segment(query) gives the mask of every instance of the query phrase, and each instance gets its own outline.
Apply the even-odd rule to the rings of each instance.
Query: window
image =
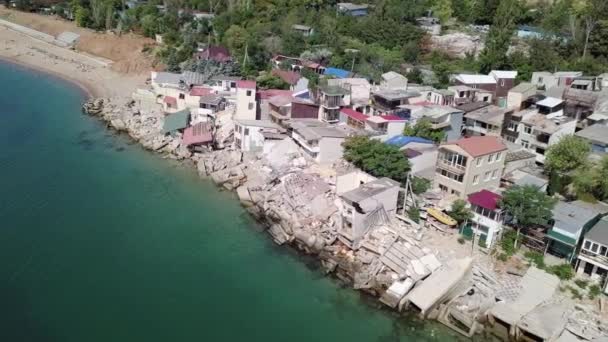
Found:
[[[526,134],[532,134],[532,127],[527,125],[526,126],[525,124],[523,129]]]
[[[489,171],[488,170],[485,174],[485,181],[489,181],[491,177],[491,172]]]
[[[447,193],[449,189],[447,189],[449,188],[441,184],[439,186],[440,191],[445,192]]]
[[[504,87],[505,85],[504,79],[501,79],[500,82],[500,86]]]
[[[451,179],[457,182],[462,183],[463,179],[463,175],[459,175],[449,171],[442,169],[440,170],[440,174],[444,177]]]
[[[496,155],[496,157],[495,161],[497,162],[501,160],[502,153],[500,152],[499,151]]]
[[[498,170],[494,170],[492,173],[492,179],[496,179],[498,175]]]
[[[248,109],[251,110],[253,110],[254,106],[254,104],[253,103],[249,103],[248,105]]]
[[[516,122],[510,121],[508,125],[508,130],[515,132],[517,132],[518,128],[518,123]]]
[[[185,95],[182,93],[179,94],[179,99],[183,99],[181,100],[185,99]]]
[[[460,92],[459,93],[459,97],[462,98],[465,96],[464,92],[462,91]]]
[[[527,149],[531,146],[530,145],[529,142],[525,140],[521,140],[520,145]]]
[[[536,153],[541,154],[539,155],[544,155],[545,153],[545,149],[538,147],[536,149]]]
[[[245,136],[249,135],[249,128],[245,128],[244,130],[244,134]]]
[[[591,242],[587,240],[586,240],[584,244],[584,249],[589,250],[590,250],[591,244]]]
[[[597,253],[599,246],[598,244],[594,243],[593,242],[591,249],[592,252]]]
[[[252,91],[251,90],[247,90],[246,95],[247,96],[251,96],[252,95]]]
[[[475,175],[473,179],[473,184],[475,185],[479,183],[479,175]]]
[[[484,96],[483,98],[483,102],[489,102],[489,97],[488,96]]]
[[[606,256],[606,254],[608,250],[608,248],[605,246],[601,246],[600,249],[600,255],[605,256]]]
[[[490,154],[488,157],[488,163],[492,163],[493,162],[494,154]]]
[[[506,141],[512,142],[510,143],[515,143],[516,139],[515,137],[507,135],[505,135],[504,138]]]
[[[477,167],[481,166],[482,162],[482,159],[480,158],[478,158],[476,164]]]

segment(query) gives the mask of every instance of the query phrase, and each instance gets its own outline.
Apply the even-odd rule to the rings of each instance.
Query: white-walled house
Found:
[[[234,136],[235,146],[236,147],[245,152],[254,151],[261,151],[264,147],[265,141],[274,137],[277,137],[285,130],[269,120],[235,120]]]
[[[340,240],[352,248],[357,249],[362,238],[372,229],[378,225],[389,222],[390,218],[396,214],[400,183],[385,177],[361,184],[356,188],[340,194],[342,225],[339,236]]]
[[[582,245],[578,255],[578,259],[576,265],[576,271],[578,275],[587,275],[600,282],[603,292],[608,295],[608,288],[606,279],[608,275],[608,218],[604,217],[595,224],[584,237]]]
[[[470,221],[471,227],[476,237],[474,241],[483,241],[487,247],[493,246],[502,234],[503,212],[499,206],[500,201],[502,197],[495,193],[485,189],[468,195],[468,201],[470,204],[473,217]]]
[[[535,109],[513,114],[514,115],[521,115],[521,120],[517,126],[516,131],[518,135],[515,143],[520,145],[532,152],[536,154],[536,161],[544,165],[545,157],[545,153],[548,148],[558,142],[565,136],[574,134],[576,127],[576,120],[562,115],[554,116],[541,114]],[[510,126],[506,129],[516,129]]]
[[[239,120],[257,120],[256,86],[256,81],[249,81],[241,80],[236,82],[237,89],[236,92],[236,111],[234,115],[234,119]]]
[[[324,125],[320,122],[296,122],[291,123],[292,130],[292,137],[297,144],[312,158],[319,164],[329,164],[334,162],[341,158],[343,154],[343,149],[342,144],[347,136],[345,132],[334,127]]]

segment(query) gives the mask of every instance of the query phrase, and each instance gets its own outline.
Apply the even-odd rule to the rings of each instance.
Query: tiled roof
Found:
[[[349,108],[343,108],[339,111],[342,113],[356,120],[361,121],[366,121],[368,118],[368,116],[362,113]]]
[[[470,194],[468,198],[469,203],[490,210],[494,210],[498,208],[498,205],[502,197],[499,195],[490,191],[484,189],[478,192]]]
[[[256,89],[256,83],[255,81],[245,80],[240,80],[236,82],[237,88],[250,89]]]
[[[446,143],[448,145],[456,145],[460,147],[472,156],[477,157],[501,151],[507,150],[507,148],[502,142],[500,138],[491,136],[475,136],[469,137],[462,138],[458,140]]]
[[[185,129],[184,134],[182,140],[182,144],[186,146],[194,145],[199,144],[208,143],[212,141],[212,125],[208,122],[201,122]]]
[[[391,121],[407,121],[407,120],[398,116],[394,115],[381,115],[380,117],[384,119],[384,120]]]
[[[268,89],[264,90],[260,90],[257,92],[260,99],[262,100],[266,100],[272,98],[272,97],[281,95],[282,96],[292,96],[293,92],[291,90],[271,89]]]
[[[293,85],[297,84],[297,83],[301,77],[298,73],[291,71],[276,69],[272,70],[272,74],[280,78],[285,82],[291,85]]]
[[[201,96],[211,94],[213,91],[214,90],[206,87],[196,86],[192,88],[189,94],[191,96]]]
[[[492,76],[488,75],[478,75],[464,74],[460,74],[456,76],[456,79],[465,84],[496,84],[496,80]]]

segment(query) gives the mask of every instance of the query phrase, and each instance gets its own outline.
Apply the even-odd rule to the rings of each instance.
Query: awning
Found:
[[[558,241],[571,246],[576,246],[576,240],[563,234],[557,232],[552,229],[550,229],[546,236],[551,239],[554,240]]]
[[[172,114],[170,114],[165,117],[165,121],[163,127],[163,133],[168,133],[176,131],[182,129],[186,128],[188,125],[190,114],[189,110],[186,109]]]

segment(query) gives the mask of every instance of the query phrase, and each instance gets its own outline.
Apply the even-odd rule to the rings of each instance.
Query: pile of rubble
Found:
[[[162,153],[166,153],[176,159],[182,159],[189,158],[191,154],[186,148],[180,145],[181,139],[180,135],[174,136],[166,136],[161,132],[164,119],[164,113],[159,109],[141,110],[131,98],[116,98],[96,99],[94,98],[84,103],[82,107],[84,112],[90,115],[96,116],[107,122],[109,126],[119,132],[125,132],[145,148],[151,150]]]

